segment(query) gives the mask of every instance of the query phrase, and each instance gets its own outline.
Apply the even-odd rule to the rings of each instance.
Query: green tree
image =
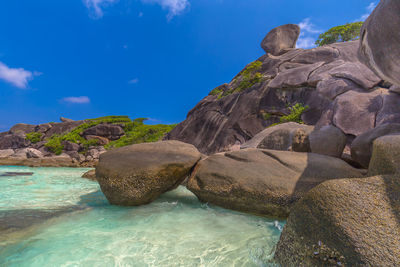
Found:
[[[318,39],[315,43],[317,46],[321,46],[338,42],[344,42],[356,40],[359,38],[361,28],[363,24],[363,22],[356,22],[352,23],[348,23],[344,25],[338,26],[332,28],[326,32],[321,34]]]

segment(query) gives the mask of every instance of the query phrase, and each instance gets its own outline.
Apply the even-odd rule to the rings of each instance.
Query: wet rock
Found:
[[[382,176],[376,176],[367,178],[340,179],[327,181],[319,185],[306,194],[292,209],[276,249],[275,258],[281,266],[399,266],[400,252],[400,199],[397,194],[400,190],[400,181],[398,177]]]
[[[99,163],[96,169],[96,176],[102,191],[112,205],[135,206],[149,203],[156,199],[160,194],[175,188],[188,176],[192,168],[201,157],[201,155],[194,146],[176,141],[164,141],[166,142],[147,143],[132,145],[111,150],[101,155]]]
[[[300,34],[300,26],[292,24],[286,24],[288,25],[283,25],[275,28],[269,32],[263,40],[261,46],[265,52],[277,56],[285,53],[288,49],[295,48],[297,40]]]
[[[256,149],[245,149],[243,150],[216,154],[198,162],[188,182],[188,188],[202,201],[217,205],[225,208],[277,217],[285,217],[289,214],[289,210],[292,205],[313,187],[327,180],[348,177],[361,177],[362,175],[358,170],[353,168],[346,163],[339,159],[318,154]]]

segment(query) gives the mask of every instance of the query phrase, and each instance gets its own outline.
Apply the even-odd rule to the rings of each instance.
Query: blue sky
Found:
[[[267,32],[277,26],[288,23],[300,24],[302,32],[298,45],[305,48],[311,47],[320,33],[334,26],[365,19],[377,2],[358,0],[154,0],[14,0],[0,2],[0,82],[0,131],[4,131],[14,124],[20,122],[35,124],[59,120],[61,116],[76,119],[90,118],[109,115],[128,115],[132,118],[149,117],[151,123],[176,123],[185,119],[187,112],[213,88],[232,79],[245,65],[264,54],[259,44]]]

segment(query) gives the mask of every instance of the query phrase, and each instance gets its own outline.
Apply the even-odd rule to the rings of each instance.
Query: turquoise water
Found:
[[[98,184],[79,177],[88,169],[53,168],[0,167],[0,173],[9,171],[34,172],[34,176],[22,177],[0,177],[0,238],[0,266],[165,266],[272,266],[270,262],[274,247],[278,240],[283,223],[255,216],[234,212],[200,203],[191,192],[182,187],[165,194],[156,201],[146,206],[128,208],[111,206],[100,191]]]

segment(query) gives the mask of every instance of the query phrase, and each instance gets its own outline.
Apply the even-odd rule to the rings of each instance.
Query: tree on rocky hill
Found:
[[[334,27],[330,29],[324,33],[320,34],[318,40],[314,43],[318,46],[321,46],[338,42],[344,42],[351,41],[359,39],[360,33],[361,28],[363,24],[363,22],[355,22],[353,23],[348,23],[344,25]]]

